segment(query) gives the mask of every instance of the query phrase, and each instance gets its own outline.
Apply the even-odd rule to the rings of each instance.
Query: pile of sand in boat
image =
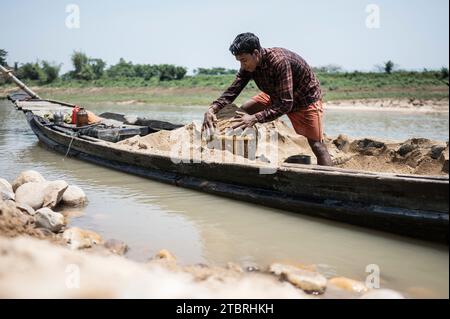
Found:
[[[252,128],[244,130],[232,130],[233,124],[230,120],[238,109],[236,105],[230,105],[219,112],[217,126],[214,135],[206,136],[202,132],[200,122],[194,122],[172,131],[162,131],[144,136],[136,136],[117,143],[119,147],[130,150],[156,154],[192,161],[217,162],[236,162],[248,164],[264,164],[277,166],[281,165],[288,157],[301,154],[311,155],[313,165],[316,159],[309,146],[306,138],[295,133],[293,129],[280,119],[269,123],[257,124]],[[342,168],[369,171],[404,174],[431,175],[448,175],[448,161],[449,151],[448,142],[439,142],[421,138],[414,138],[403,142],[389,141],[369,138],[359,139],[352,139],[344,135],[340,135],[336,138],[325,137],[325,142],[332,157],[335,166]]]

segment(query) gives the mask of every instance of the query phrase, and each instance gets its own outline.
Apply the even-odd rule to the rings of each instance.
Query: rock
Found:
[[[322,294],[325,292],[327,285],[327,279],[322,275],[318,273],[298,268],[294,266],[286,265],[275,263],[270,266],[270,272],[285,279],[297,287],[301,289],[307,293]]]
[[[127,244],[121,241],[113,239],[109,239],[111,240],[106,241],[104,245],[105,249],[106,248],[114,254],[119,255],[123,255],[128,251],[128,247]]]
[[[11,192],[4,190],[0,190],[0,199],[4,201],[11,200],[15,201],[15,194],[12,192]]]
[[[70,185],[65,191],[62,197],[62,203],[65,205],[69,206],[76,207],[84,205],[87,201],[87,198],[83,190],[79,187],[74,185]]]
[[[45,207],[38,210],[37,210],[35,215],[36,225],[39,227],[45,228],[50,230],[55,233],[60,231],[62,229],[65,224],[65,220],[63,215],[59,213],[55,212],[54,212],[49,208]]]
[[[62,198],[64,193],[68,187],[69,186],[66,181],[59,180],[57,181],[49,182],[45,189],[44,190],[44,197],[43,206],[45,207],[54,208],[58,205]]]
[[[374,156],[376,156],[382,153],[386,148],[386,147],[385,143],[369,139],[365,138],[367,139],[358,140],[354,141],[351,145],[351,148],[360,153],[363,155]]]
[[[228,261],[226,269],[227,267],[227,269],[238,273],[242,273],[244,272],[241,266],[237,264],[230,262],[229,263]]]
[[[120,299],[125,298],[162,299],[202,299],[206,298],[219,299],[271,299],[275,298],[284,299],[296,299],[311,298],[299,290],[286,283],[281,283],[268,276],[256,276],[244,277],[237,281],[234,277],[220,281],[194,281],[192,276],[188,273],[171,271],[155,265],[149,265],[135,262],[114,256],[105,257],[71,250],[53,245],[46,241],[25,237],[10,239],[0,237],[0,250],[1,254],[0,271],[0,298],[4,299],[51,298],[66,299],[91,298]]]
[[[350,150],[350,142],[349,137],[343,134],[340,134],[333,142],[334,145],[340,150],[346,153],[347,152]]]
[[[373,289],[375,290],[371,290],[359,298],[362,299],[404,299],[404,297],[399,293],[395,291],[387,289]]]
[[[13,191],[12,187],[6,179],[0,178],[0,200],[6,201],[7,200],[15,200],[15,195]]]
[[[362,149],[373,148],[381,148],[385,147],[385,144],[382,142],[375,141],[370,139],[365,139],[357,141],[358,147]]]
[[[36,212],[32,207],[24,203],[17,203],[16,206],[17,208],[23,212],[24,212],[31,216],[34,216]]]
[[[20,174],[14,181],[12,185],[13,191],[15,192],[18,188],[24,184],[32,182],[36,183],[40,183],[45,182],[45,180],[40,173],[30,170],[29,171],[25,171]]]
[[[445,146],[435,145],[431,147],[431,155],[430,153],[431,158],[435,159],[439,159],[441,155],[446,148]]]
[[[6,180],[2,178],[0,178],[0,190],[4,190],[9,192],[14,193],[13,189],[10,183]]]
[[[413,145],[408,143],[409,144],[403,144],[397,151],[398,154],[403,157],[411,152],[417,148],[417,145]]]
[[[103,244],[103,240],[100,235],[92,231],[87,230],[83,230],[77,227],[73,227],[64,231],[63,238],[70,247],[73,250],[89,248],[93,247],[95,245],[99,245]]]
[[[447,147],[441,154],[439,158],[439,162],[442,163],[442,171],[448,174],[449,172],[449,148]]]
[[[161,250],[151,259],[154,260],[164,260],[170,262],[176,262],[176,257],[171,253],[168,250],[164,249],[162,250]]]
[[[43,206],[44,200],[44,190],[48,184],[44,182],[29,182],[31,183],[26,183],[22,185],[17,189],[15,194],[16,202],[25,204],[30,206],[35,210],[39,209]]]
[[[34,221],[32,217],[24,213],[17,209],[14,201],[9,200],[7,201],[0,201],[0,237],[4,236],[9,237],[14,237],[22,234],[33,235],[35,234]],[[2,256],[0,259],[4,257]]]
[[[357,293],[364,293],[368,291],[367,287],[364,283],[347,278],[343,277],[336,277],[331,279],[330,279],[328,283],[347,291]]]

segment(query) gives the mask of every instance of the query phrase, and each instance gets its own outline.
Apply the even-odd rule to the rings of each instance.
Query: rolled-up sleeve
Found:
[[[293,76],[291,66],[289,60],[286,58],[276,63],[275,68],[275,79],[279,84],[276,90],[276,94],[273,96],[271,96],[272,100],[272,106],[260,112],[255,114],[258,122],[263,123],[272,121],[292,111],[294,99],[293,86]]]
[[[210,109],[212,109],[214,113],[216,113],[227,105],[232,103],[236,99],[252,78],[252,74],[251,73],[241,69],[236,76],[234,81],[228,89],[224,92],[220,98],[216,100],[211,104]]]

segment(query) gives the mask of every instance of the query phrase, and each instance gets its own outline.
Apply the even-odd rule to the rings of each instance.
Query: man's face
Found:
[[[241,66],[241,70],[242,69],[248,72],[254,72],[259,63],[259,54],[258,50],[255,50],[252,54],[246,53],[236,55],[236,60],[240,62]]]

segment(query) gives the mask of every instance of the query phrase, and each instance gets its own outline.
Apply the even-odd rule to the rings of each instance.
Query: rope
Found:
[[[76,137],[80,134],[78,132],[74,134],[73,134],[70,142],[66,153],[62,160],[62,161],[66,161],[65,160],[67,157],[70,151],[72,144],[73,141],[75,137]]]

